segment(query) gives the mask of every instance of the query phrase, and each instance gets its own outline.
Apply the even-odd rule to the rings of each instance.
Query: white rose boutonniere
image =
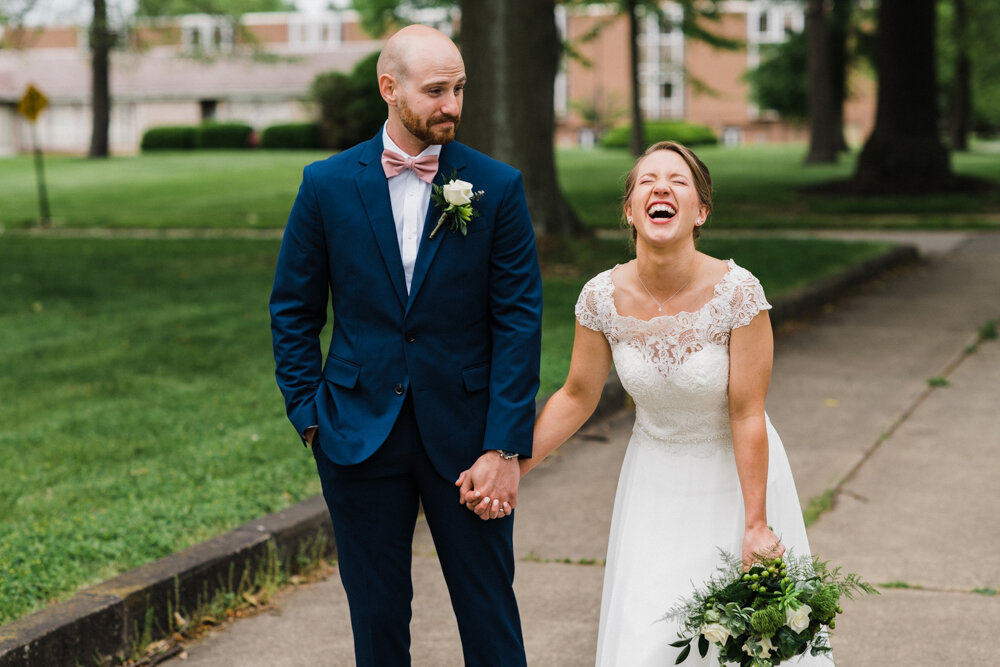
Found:
[[[473,193],[472,184],[462,180],[453,180],[442,186],[443,196],[448,203],[455,206],[461,206],[472,202]]]
[[[471,205],[485,195],[484,191],[474,191],[471,183],[455,178],[454,173],[449,182],[443,185],[432,185],[431,199],[442,211],[437,223],[430,235],[432,239],[445,223],[450,223],[449,228],[460,232],[463,236],[467,235],[467,225],[479,212]]]

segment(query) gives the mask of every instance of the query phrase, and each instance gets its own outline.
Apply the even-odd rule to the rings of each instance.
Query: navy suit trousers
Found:
[[[399,416],[387,440],[370,458],[356,465],[335,465],[314,442],[313,450],[336,537],[339,571],[349,601],[357,665],[367,667],[396,667],[409,664],[412,587],[412,543],[418,512],[422,508],[430,529],[458,623],[466,666],[518,667],[526,664],[518,610],[512,587],[515,567],[512,544],[513,516],[484,522],[458,502],[458,492],[453,480],[444,479],[431,464],[418,431],[412,401],[408,394]]]

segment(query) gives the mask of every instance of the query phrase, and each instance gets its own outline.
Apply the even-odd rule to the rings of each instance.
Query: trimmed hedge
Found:
[[[644,123],[646,146],[662,141],[675,141],[686,146],[711,145],[718,143],[718,138],[712,130],[707,126],[680,121],[649,120]],[[627,124],[613,128],[602,136],[600,143],[604,148],[625,148],[629,146],[631,126]]]
[[[225,123],[212,123],[204,123],[196,128],[196,147],[206,149],[244,149],[249,148],[253,129],[250,125],[235,122]]]
[[[145,151],[162,150],[189,150],[196,147],[196,128],[192,126],[160,126],[150,128],[144,133],[141,142],[141,150]]]
[[[261,133],[259,147],[267,149],[321,149],[319,123],[309,122],[307,123],[291,123],[271,125],[265,128]]]
[[[251,147],[252,126],[242,123],[216,123],[212,122],[194,126],[162,126],[149,128],[144,134],[141,143],[141,150],[238,149],[245,149]]]

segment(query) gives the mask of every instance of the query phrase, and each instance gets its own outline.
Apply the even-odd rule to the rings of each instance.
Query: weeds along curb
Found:
[[[304,547],[323,539],[328,555],[334,548],[332,529],[323,499],[317,496],[278,512],[249,522],[231,531],[86,589],[67,601],[55,604],[0,628],[0,667],[47,667],[104,664],[127,655],[143,637],[154,639],[168,635],[173,627],[173,613],[194,610],[221,592],[236,590],[243,582],[252,581],[259,569],[273,562],[276,554],[285,573],[293,574],[301,568],[297,558]]]
[[[305,548],[315,548],[318,539],[325,543],[325,555],[335,554],[335,543],[325,501],[320,494],[279,512],[249,522],[229,532],[81,591],[75,597],[0,627],[0,667],[48,667],[109,664],[128,655],[139,643],[167,636],[171,632],[173,613],[194,610],[220,592],[233,591],[278,555],[283,572],[294,575],[300,568],[299,556]],[[774,326],[821,311],[824,305],[883,272],[915,261],[919,255],[914,246],[897,246],[887,252],[773,300],[771,318]],[[616,374],[612,370],[592,420],[600,420],[625,406],[627,397]]]

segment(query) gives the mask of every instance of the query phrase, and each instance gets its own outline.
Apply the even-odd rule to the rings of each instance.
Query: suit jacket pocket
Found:
[[[490,363],[483,364],[466,368],[462,370],[463,383],[467,392],[474,392],[484,390],[489,386],[490,368]]]
[[[360,373],[360,366],[354,363],[331,355],[328,359],[324,371],[324,378],[333,384],[348,389],[354,388],[357,384]]]

